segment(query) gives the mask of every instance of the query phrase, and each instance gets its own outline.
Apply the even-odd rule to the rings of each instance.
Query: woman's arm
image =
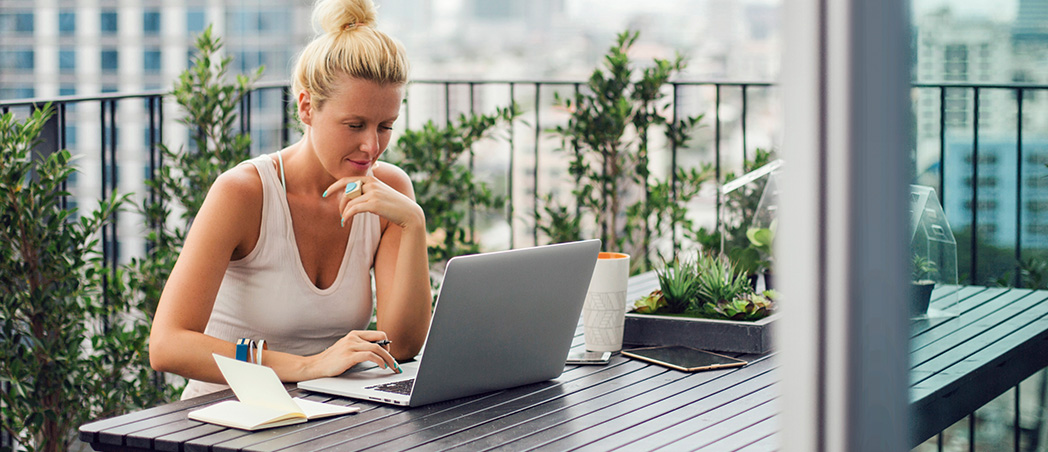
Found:
[[[217,294],[230,260],[243,257],[256,245],[261,221],[262,193],[261,180],[253,166],[243,165],[223,174],[214,183],[193,223],[178,259],[166,284],[153,322],[150,339],[150,361],[154,369],[204,381],[222,383],[223,379],[211,355],[215,353],[230,357],[235,356],[235,344],[204,334]],[[338,374],[356,363],[370,360],[383,367],[392,364],[387,352],[371,342],[386,338],[381,332],[352,332],[321,354],[305,357],[267,350],[263,360],[266,366],[272,367],[283,381],[296,381]]]
[[[410,179],[404,171],[392,164],[383,163],[374,169],[374,176],[366,181],[363,187],[364,196],[342,204],[344,218],[348,218],[360,211],[368,211],[378,214],[386,220],[374,264],[376,282],[377,314],[377,329],[386,333],[391,340],[390,353],[397,359],[409,359],[417,355],[427,336],[431,312],[431,293],[426,242],[425,217],[421,207],[416,203]]]

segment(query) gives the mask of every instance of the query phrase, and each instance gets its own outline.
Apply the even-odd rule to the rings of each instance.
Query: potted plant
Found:
[[[937,271],[936,263],[926,258],[915,254],[912,259],[911,293],[909,306],[911,316],[920,316],[926,314],[928,310],[933,289],[936,282],[932,279]]]
[[[729,352],[763,353],[770,349],[771,338],[769,326],[774,320],[776,293],[772,291],[756,292],[750,283],[747,271],[726,256],[701,251],[694,260],[677,258],[655,270],[657,288],[635,302],[632,312],[627,313],[624,331],[624,343],[640,345],[689,345],[697,348]]]

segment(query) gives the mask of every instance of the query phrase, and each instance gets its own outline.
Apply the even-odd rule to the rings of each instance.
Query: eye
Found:
[[[348,125],[346,126],[352,129],[359,129],[363,128],[363,125],[361,124],[355,123],[346,124]]]

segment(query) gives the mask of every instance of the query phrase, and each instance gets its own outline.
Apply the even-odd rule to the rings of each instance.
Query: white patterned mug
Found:
[[[598,257],[583,308],[583,321],[586,350],[603,352],[608,351],[619,351],[622,347],[624,317],[626,306],[626,295],[629,273],[629,254],[601,252]]]

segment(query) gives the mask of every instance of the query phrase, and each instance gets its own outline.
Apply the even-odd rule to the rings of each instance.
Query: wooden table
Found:
[[[567,366],[563,375],[554,380],[448,402],[407,409],[304,392],[288,386],[293,395],[303,395],[315,400],[362,407],[358,414],[250,433],[187,420],[189,410],[232,397],[229,391],[152,408],[81,426],[80,438],[98,450],[232,451],[319,450],[484,450],[489,448],[555,450],[580,449],[602,451],[625,446],[630,450],[687,449],[762,451],[778,449],[778,379],[774,354],[739,356],[752,362],[747,367],[689,374],[616,356],[608,366]],[[914,412],[912,444],[919,444],[1048,364],[1048,291],[951,287],[936,291],[933,307],[938,307],[956,293],[955,317],[913,321],[911,401]],[[641,277],[631,280],[631,298],[651,289],[654,280]],[[572,346],[583,346],[580,328]]]

